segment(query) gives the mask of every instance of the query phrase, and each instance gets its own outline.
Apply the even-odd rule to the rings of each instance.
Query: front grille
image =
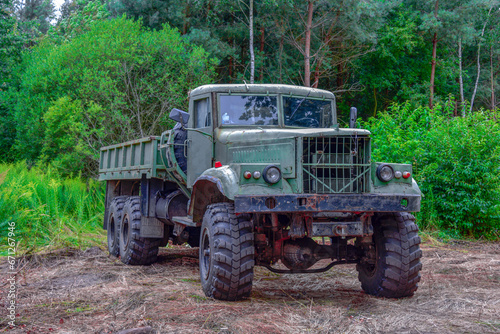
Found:
[[[368,191],[370,170],[370,146],[369,137],[347,136],[339,136],[337,137],[307,137],[303,139],[303,183],[304,193],[362,193]]]

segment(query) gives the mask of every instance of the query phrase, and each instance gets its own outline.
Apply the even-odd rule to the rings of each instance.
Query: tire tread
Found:
[[[157,257],[161,240],[158,238],[146,238],[140,237],[140,225],[141,221],[140,202],[140,196],[132,196],[127,199],[124,207],[124,211],[123,215],[128,214],[130,218],[129,224],[131,228],[130,233],[129,247],[126,250],[124,247],[120,247],[120,251],[121,261],[126,264],[133,265],[148,265],[157,261]]]
[[[410,213],[390,213],[376,218],[375,233],[379,233],[381,238],[380,243],[383,249],[378,251],[381,253],[378,260],[380,263],[376,269],[376,273],[370,277],[366,274],[364,267],[359,263],[357,267],[359,274],[358,278],[361,281],[363,290],[369,294],[382,297],[395,298],[407,297],[412,296],[417,289],[420,278],[420,272],[422,265],[420,261],[422,254],[419,245],[421,240],[418,234],[418,227],[415,222],[415,218]]]
[[[252,286],[254,265],[253,226],[252,222],[245,216],[237,217],[234,212],[234,205],[231,203],[216,203],[208,206],[204,218],[208,220],[213,233],[214,242],[213,269],[214,270],[211,281],[207,281],[203,286],[206,296],[218,299],[232,301],[241,299],[250,295]]]
[[[119,239],[120,241],[120,227],[123,210],[125,203],[127,199],[127,196],[116,196],[111,202],[109,207],[108,224],[107,228],[108,248],[110,255],[117,257],[119,256],[120,252]],[[115,236],[116,244],[114,248],[111,244],[110,235],[111,231],[109,225],[112,218],[116,219],[115,220]]]

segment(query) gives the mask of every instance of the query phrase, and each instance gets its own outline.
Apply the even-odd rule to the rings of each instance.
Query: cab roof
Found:
[[[297,96],[306,96],[318,98],[335,99],[335,96],[332,92],[315,88],[280,84],[211,84],[198,87],[190,91],[190,96],[194,96],[204,94],[215,92],[216,93],[224,93],[253,94],[251,93],[260,94],[279,94]]]

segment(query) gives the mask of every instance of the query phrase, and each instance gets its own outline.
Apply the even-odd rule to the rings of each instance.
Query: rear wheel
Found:
[[[420,280],[420,271],[422,266],[420,260],[422,253],[419,246],[421,240],[418,234],[418,229],[413,215],[406,213],[390,213],[374,218],[374,226],[373,243],[364,246],[365,252],[364,257],[357,267],[359,273],[358,277],[365,292],[372,295],[383,297],[396,298],[412,296],[419,286],[417,284]]]
[[[252,286],[254,262],[254,244],[253,225],[248,216],[244,215],[236,217],[233,203],[219,203],[208,206],[204,216],[201,230],[199,254],[201,283],[206,296],[222,300],[237,300],[250,296]]]
[[[107,236],[108,248],[109,254],[113,256],[118,257],[120,252],[119,241],[119,234],[122,215],[124,204],[127,198],[126,196],[118,196],[113,199],[110,204],[108,212],[107,227]]]
[[[128,198],[124,205],[120,233],[120,255],[122,263],[133,265],[147,265],[156,261],[160,244],[162,240],[161,238],[146,238],[140,237],[141,214],[140,209],[140,196],[133,196]]]

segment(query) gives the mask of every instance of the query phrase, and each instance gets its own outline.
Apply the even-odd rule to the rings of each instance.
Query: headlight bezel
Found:
[[[278,166],[274,165],[269,165],[265,167],[262,173],[263,180],[270,184],[276,184],[281,180],[282,176],[281,170],[280,170]],[[268,174],[269,170],[273,170],[273,169],[277,170],[278,174],[278,176],[276,180],[271,180],[268,176]]]
[[[394,179],[395,175],[395,172],[393,167],[388,164],[381,164],[377,167],[376,174],[377,177],[380,181],[385,182],[389,182]],[[391,172],[390,177],[384,176],[386,177],[382,176],[385,175],[385,170],[386,172],[388,168]]]

